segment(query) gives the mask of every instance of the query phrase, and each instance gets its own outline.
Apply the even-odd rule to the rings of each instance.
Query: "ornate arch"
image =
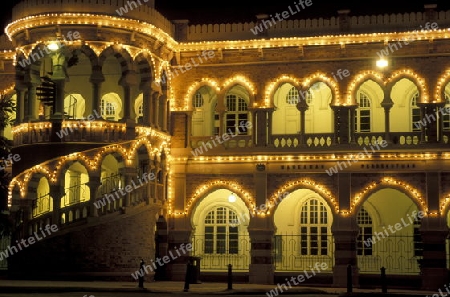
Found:
[[[254,209],[255,205],[255,200],[250,192],[248,191],[237,182],[230,180],[214,180],[206,184],[199,185],[192,196],[191,196],[183,213],[175,213],[176,216],[181,214],[186,215],[191,215],[194,207],[200,200],[216,190],[221,189],[227,189],[241,197],[249,209]],[[173,213],[172,205],[169,205],[169,213]]]
[[[302,87],[308,89],[314,84],[318,82],[321,82],[327,85],[331,90],[332,97],[331,104],[332,105],[350,104],[347,102],[341,102],[340,94],[339,85],[335,80],[330,77],[325,73],[318,71],[302,79]]]
[[[133,66],[131,54],[124,48],[117,45],[112,45],[103,50],[99,56],[99,66],[103,66],[104,61],[109,57],[112,56],[117,59],[117,60],[121,67],[121,70],[122,74],[128,73],[129,71],[133,70]]]
[[[370,80],[371,80],[378,84],[381,88],[386,88],[385,82],[384,82],[382,73],[376,71],[370,70],[365,70],[367,71],[362,71],[354,75],[354,77],[350,82],[347,89],[347,96],[346,101],[351,103],[349,104],[354,105],[355,105],[357,100],[356,99],[356,94],[359,88],[366,82]]]
[[[421,191],[412,186],[408,183],[401,180],[398,180],[392,177],[382,177],[377,181],[373,181],[369,183],[362,187],[360,191],[355,194],[351,199],[350,210],[340,210],[345,215],[349,215],[356,214],[365,201],[374,193],[380,191],[378,190],[389,188],[398,190],[403,193],[413,201],[417,205],[418,209],[427,213],[428,211],[425,200],[423,198]]]
[[[269,84],[265,91],[265,105],[267,106],[272,105],[274,104],[273,99],[275,93],[283,84],[288,83],[294,86],[295,88],[300,89],[301,85],[300,81],[296,78],[292,76],[284,75],[281,76],[277,78]]]
[[[196,82],[190,85],[187,89],[186,93],[184,97],[184,107],[179,107],[178,110],[189,110],[189,107],[192,106],[192,98],[197,90],[204,86],[210,87],[210,88],[214,89],[217,93],[220,92],[220,88],[218,83],[216,80],[209,78],[203,78],[198,82]],[[173,102],[170,104],[174,103],[176,102]]]
[[[272,209],[274,214],[279,203],[287,196],[286,193],[290,193],[296,190],[301,189],[307,189],[311,190],[316,193],[324,199],[328,204],[334,215],[339,212],[339,205],[336,199],[331,192],[327,187],[310,179],[305,178],[303,179],[298,179],[292,180],[287,182],[283,185],[270,196],[268,200],[268,204],[266,208],[266,214],[270,214]],[[279,201],[281,196],[283,198]]]
[[[424,103],[428,103],[430,99],[429,94],[425,80],[411,69],[401,69],[394,72],[393,72],[391,76],[385,80],[385,85],[389,86],[389,87],[393,86],[399,81],[403,78],[407,78],[414,82],[416,85],[419,91],[419,97],[421,101],[419,102]]]
[[[448,83],[450,83],[450,68],[448,68],[448,69],[444,71],[445,72],[441,74],[437,80],[437,81],[434,93],[435,100],[438,102],[444,102],[445,100],[445,88]]]

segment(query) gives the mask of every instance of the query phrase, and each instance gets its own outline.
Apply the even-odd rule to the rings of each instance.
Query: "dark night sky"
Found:
[[[188,0],[156,0],[156,8],[169,19],[189,19],[191,24],[204,23],[237,22],[254,21],[256,14],[261,13],[273,14],[281,12],[288,9],[288,5],[294,8],[294,2],[298,2],[298,0],[284,0],[270,1],[267,5],[263,1],[245,0],[209,1]],[[312,0],[312,5],[292,16],[292,18],[330,17],[337,15],[337,10],[342,9],[351,9],[351,15],[356,15],[377,14],[387,12],[392,13],[405,12],[423,11],[424,4],[430,3],[434,3],[438,4],[438,10],[450,10],[450,0],[382,0],[370,1],[352,0],[348,1],[330,0]],[[10,13],[13,5],[21,1],[19,0],[2,0],[1,17],[3,28],[7,25],[11,17]]]

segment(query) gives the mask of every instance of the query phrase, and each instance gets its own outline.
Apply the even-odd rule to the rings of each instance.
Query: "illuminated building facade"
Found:
[[[253,283],[270,283],[309,269],[317,262],[327,264],[328,269],[307,282],[346,286],[347,265],[352,266],[354,284],[363,286],[378,278],[382,266],[395,284],[435,290],[448,282],[450,175],[447,169],[450,164],[449,140],[450,134],[450,12],[429,4],[421,12],[373,16],[352,16],[344,9],[331,19],[282,20],[254,35],[255,26],[264,25],[264,14],[255,23],[190,25],[186,20],[170,21],[156,11],[151,0],[119,17],[116,10],[126,5],[126,1],[104,4],[94,0],[24,0],[13,8],[13,18],[1,40],[2,90],[17,101],[16,124],[4,134],[10,136],[22,161],[13,164],[13,179],[9,187],[9,202],[17,231],[12,240],[27,238],[47,224],[56,224],[60,230],[41,242],[20,251],[21,256],[8,259],[10,274],[32,276],[57,275],[130,279],[141,258],[148,260],[163,256],[183,244],[193,243],[192,256],[200,257],[202,277],[225,275],[229,263],[239,277]],[[158,269],[155,278],[183,280],[188,257],[182,256]],[[54,99],[39,95],[45,82],[44,76],[55,85]],[[144,175],[155,177],[143,182]]]

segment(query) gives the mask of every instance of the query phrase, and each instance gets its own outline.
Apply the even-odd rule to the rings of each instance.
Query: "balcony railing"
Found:
[[[89,190],[87,183],[76,185],[66,188],[65,191],[65,195],[62,197],[61,202],[61,208],[80,203],[80,202],[87,201],[90,199]]]
[[[420,275],[420,269],[419,262],[422,258],[422,249],[415,247],[414,236],[391,236],[388,237],[374,243],[369,253],[365,255],[359,255],[357,256],[360,273],[373,274],[380,274],[380,267],[386,267],[386,274],[397,275]]]

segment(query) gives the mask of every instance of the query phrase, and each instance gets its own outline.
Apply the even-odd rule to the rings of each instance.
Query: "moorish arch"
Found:
[[[416,188],[409,183],[395,178],[386,176],[379,179],[366,184],[361,187],[359,191],[354,194],[351,200],[351,207],[349,212],[350,216],[356,214],[361,206],[370,196],[379,191],[385,189],[390,189],[395,190],[404,195],[413,203],[417,206],[417,209],[426,213],[429,211],[426,205],[422,191]]]
[[[75,161],[70,163],[65,167],[63,178],[61,184],[64,188],[64,195],[61,200],[61,208],[66,207],[77,203],[84,202],[90,200],[90,189],[88,185],[90,179],[90,175],[88,170],[81,162]]]
[[[332,231],[333,217],[334,215],[332,209],[327,200],[316,192],[310,189],[297,187],[280,201],[276,206],[273,216],[273,220],[275,228],[275,235],[274,242],[275,248],[274,263],[277,271],[296,271],[305,269],[317,262],[327,263],[328,270],[332,270],[334,259],[334,244]]]
[[[201,268],[206,271],[211,270],[220,270],[225,271],[230,263],[234,270],[248,270],[250,262],[250,243],[248,231],[248,226],[251,219],[251,215],[245,202],[239,195],[225,188],[217,188],[207,193],[197,202],[195,207],[192,212],[191,219],[192,230],[191,239],[193,247],[193,255],[201,258]]]
[[[200,90],[208,90],[208,93],[215,95],[210,97],[210,101],[214,100],[220,92],[220,88],[217,80],[210,78],[202,78],[201,81],[193,83],[186,88],[187,90],[184,96],[184,101],[182,104],[185,106],[174,106],[182,109],[185,108],[189,110],[191,106],[195,106],[195,99],[196,93]],[[176,102],[171,102],[174,104]],[[205,95],[207,94],[202,94]]]
[[[216,89],[210,85],[212,84],[200,83],[189,101],[193,110],[192,117],[192,130],[191,132],[192,136],[210,136],[214,135],[215,131],[215,127],[217,127],[216,118],[216,107],[218,98],[218,94]]]
[[[225,90],[224,93],[225,93],[229,92],[232,88],[236,86],[240,86],[241,88],[245,89],[245,91],[248,95],[249,104],[253,105],[255,93],[256,93],[256,87],[255,85],[248,77],[240,75],[235,75],[224,80],[222,84],[221,89]]]
[[[355,215],[359,231],[357,242],[357,247],[358,267],[362,273],[374,273],[379,271],[380,267],[384,267],[389,270],[391,274],[420,274],[419,260],[422,256],[423,243],[421,237],[421,219],[426,216],[426,212],[420,209],[416,201],[404,192],[395,187],[385,186],[375,188],[363,203],[359,207]]]
[[[183,213],[187,215],[192,215],[192,212],[201,199],[210,193],[215,191],[219,189],[225,189],[235,194],[242,199],[247,206],[248,209],[254,209],[255,205],[255,200],[252,194],[244,187],[243,187],[234,181],[221,180],[214,180],[207,183],[202,184],[198,185],[196,189],[191,197],[187,199],[187,204],[185,209]]]
[[[116,59],[120,66],[121,72],[122,73],[126,73],[129,71],[134,70],[133,64],[132,62],[133,60],[129,52],[124,48],[117,45],[112,45],[103,50],[99,56],[99,64],[102,68],[105,64],[105,62],[108,57],[112,57]]]
[[[418,104],[424,100],[421,97],[422,91],[416,80],[412,80],[411,77],[405,76],[400,77],[389,84],[393,86],[392,87],[389,94],[393,103],[390,113],[391,118],[401,118],[407,120],[399,121],[391,121],[390,130],[393,132],[399,132],[404,131],[413,132],[418,130],[414,124],[416,122],[421,120],[421,115],[420,108]]]
[[[318,87],[317,82],[326,85],[330,89],[332,98],[331,101],[331,105],[350,104],[347,102],[345,102],[345,98],[341,98],[339,83],[337,82],[331,77],[328,74],[318,71],[305,77],[301,79],[302,89],[309,89],[313,87]]]
[[[300,116],[300,112],[297,108],[297,104],[303,99],[299,94],[300,91],[298,86],[294,85],[292,80],[284,79],[282,82],[278,83],[276,88],[273,93],[272,100],[271,100],[274,107],[274,111],[272,115],[272,134],[296,134],[300,132],[301,121]]]
[[[361,86],[365,84],[367,81],[371,81],[375,84],[379,86],[382,90],[386,90],[386,86],[383,78],[383,74],[377,71],[369,70],[364,70],[352,75],[353,79],[349,82],[347,90],[347,101],[351,101],[352,105],[357,104],[357,93]],[[384,94],[382,99],[384,99]]]
[[[269,82],[264,92],[266,100],[270,100],[270,106],[273,106],[275,102],[274,101],[275,93],[279,91],[280,87],[281,87],[286,84],[292,85],[294,87],[298,90],[302,89],[301,88],[301,84],[297,77],[286,75],[282,75],[276,78],[275,78]]]
[[[309,179],[296,179],[288,182],[281,186],[268,198],[267,207],[267,211],[271,212],[275,212],[278,204],[281,201],[289,194],[299,189],[307,189],[312,191],[316,193],[325,200],[327,205],[330,207],[330,210],[334,216],[339,212],[339,206],[337,200],[331,192],[326,186]]]
[[[428,88],[424,78],[422,77],[414,71],[410,69],[401,69],[392,73],[390,77],[385,80],[385,84],[395,86],[400,80],[405,79],[410,80],[413,84],[417,86],[419,95],[419,102],[426,103],[430,101],[430,96]]]
[[[32,213],[34,218],[35,217],[53,211],[53,197],[51,197],[50,192],[50,185],[48,180],[45,176],[41,176],[39,179],[38,185],[36,188],[36,199],[33,205]]]
[[[354,127],[356,133],[383,132],[385,131],[385,123],[383,119],[385,118],[385,112],[383,108],[381,108],[385,95],[385,91],[379,80],[373,80],[370,78],[359,81],[353,92],[354,96],[352,100],[357,106],[354,113],[355,129]]]
[[[446,98],[449,93],[450,95],[450,68],[446,70],[438,77],[438,78],[436,83],[434,92],[431,93],[433,97],[431,98],[436,100],[437,102],[441,102],[446,101],[447,98]]]

